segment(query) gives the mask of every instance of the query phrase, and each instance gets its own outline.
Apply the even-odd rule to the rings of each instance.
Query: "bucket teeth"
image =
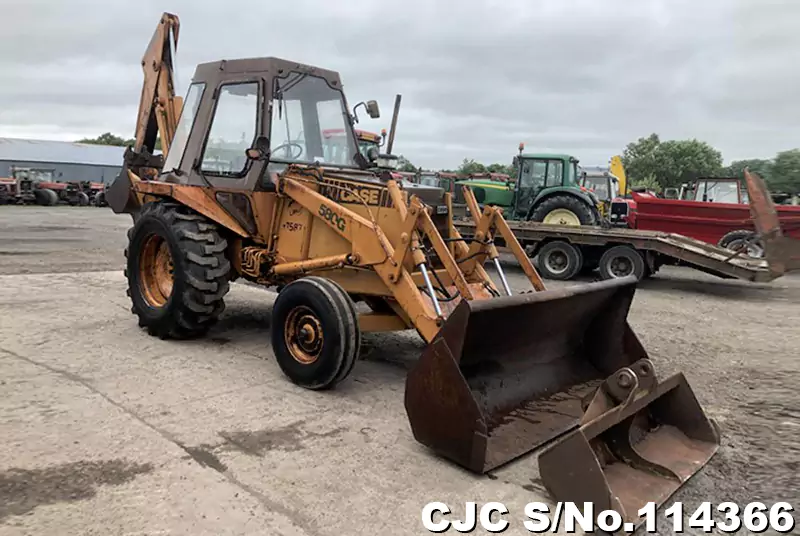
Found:
[[[720,438],[715,424],[707,418],[684,376],[678,373],[661,382],[657,380],[652,363],[647,359],[642,359],[610,376],[596,391],[583,416],[580,427],[559,439],[539,455],[539,468],[542,481],[555,500],[580,503],[592,502],[598,510],[611,509],[619,511],[624,521],[639,525],[638,511],[649,502],[663,503],[710,460],[719,448]]]

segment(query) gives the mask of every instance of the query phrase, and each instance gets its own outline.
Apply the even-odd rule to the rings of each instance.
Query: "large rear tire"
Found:
[[[272,345],[278,364],[285,375],[294,383],[307,389],[318,390],[330,389],[345,379],[351,372],[360,349],[360,334],[355,307],[351,299],[339,285],[328,279],[312,276],[299,279],[285,286],[279,294],[273,306],[271,335]]]
[[[544,200],[537,206],[534,209],[531,216],[531,221],[550,224],[575,226],[584,225],[595,225],[599,222],[596,217],[596,212],[585,202],[578,197],[573,195],[555,195]]]
[[[230,262],[225,256],[227,241],[220,235],[217,225],[185,207],[168,202],[150,202],[142,207],[140,216],[128,233],[129,245],[125,252],[127,263],[125,274],[128,280],[128,294],[132,302],[132,312],[138,316],[140,326],[146,328],[150,335],[166,338],[184,339],[202,336],[214,324],[225,307],[223,298],[229,289]]]
[[[569,280],[579,273],[583,265],[583,256],[580,250],[573,245],[565,241],[557,240],[548,243],[541,247],[535,258],[536,267],[542,276],[548,279],[564,281]]]
[[[90,201],[88,195],[84,192],[78,192],[76,196],[76,202],[78,206],[88,206]]]
[[[41,206],[55,206],[58,202],[58,194],[54,190],[47,188],[39,188],[34,190],[34,194],[37,204]]]

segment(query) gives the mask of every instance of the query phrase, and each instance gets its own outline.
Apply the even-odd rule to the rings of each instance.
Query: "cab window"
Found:
[[[547,162],[542,160],[528,160],[523,162],[520,177],[520,186],[523,188],[530,188],[534,189],[542,187],[544,184],[547,171]]]
[[[258,110],[258,82],[253,82],[228,84],[220,86],[217,102],[202,159],[201,171],[210,175],[232,177],[240,177],[245,174],[248,163],[246,150],[252,146],[257,132]]]
[[[546,187],[560,186],[562,181],[563,171],[563,163],[559,160],[549,160],[547,163],[547,172],[545,186]]]

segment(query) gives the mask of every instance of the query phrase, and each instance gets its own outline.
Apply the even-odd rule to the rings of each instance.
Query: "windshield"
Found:
[[[726,203],[739,204],[739,194],[738,183],[733,181],[698,181],[695,191],[695,200],[718,203]]]
[[[354,137],[341,91],[330,86],[325,79],[304,73],[292,72],[287,77],[275,79],[270,140],[272,161],[283,162],[317,163],[342,166],[357,166],[355,159],[357,151]]]
[[[605,200],[613,198],[609,194],[608,182],[609,182],[608,177],[602,176],[586,176],[583,182],[583,186],[593,191],[600,199]]]
[[[178,124],[163,167],[164,171],[169,171],[179,168],[189,137],[190,131],[193,125],[205,84],[203,83],[194,83],[190,87],[184,100],[184,104]]]
[[[421,175],[419,180],[419,184],[426,186],[435,187],[439,187],[439,182],[438,178],[434,175]]]

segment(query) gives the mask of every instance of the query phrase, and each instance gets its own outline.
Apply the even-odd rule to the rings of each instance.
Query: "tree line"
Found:
[[[721,152],[705,142],[695,139],[662,141],[656,133],[627,144],[622,154],[622,161],[631,183],[637,186],[646,186],[660,191],[668,187],[679,187],[683,183],[691,181],[699,177],[731,177],[742,178],[745,167],[757,173],[763,178],[773,193],[800,194],[800,148],[779,152],[772,159],[747,159],[734,161],[724,167]]]
[[[631,186],[642,186],[660,192],[669,187],[676,187],[700,177],[734,177],[741,178],[746,167],[760,175],[773,193],[800,194],[800,148],[779,152],[772,159],[748,159],[734,161],[724,167],[721,152],[705,142],[695,139],[662,141],[658,135],[654,133],[626,145],[621,156]],[[511,164],[492,163],[488,165],[465,157],[459,168],[439,170],[464,175],[475,173],[504,173],[516,178],[516,171]],[[120,146],[133,145],[134,139],[125,139],[107,132],[95,138],[84,138],[77,142],[81,143]],[[412,172],[418,169],[409,159],[400,154],[400,170]]]

